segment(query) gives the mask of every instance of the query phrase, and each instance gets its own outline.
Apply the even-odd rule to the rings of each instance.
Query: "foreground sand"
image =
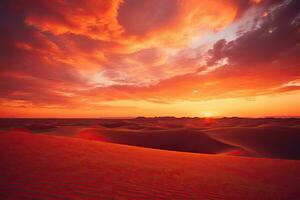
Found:
[[[0,172],[0,199],[131,199],[249,199],[300,199],[300,162],[291,160],[267,159],[198,154],[158,150],[72,138],[22,133],[1,133],[0,138],[0,157],[1,161]]]

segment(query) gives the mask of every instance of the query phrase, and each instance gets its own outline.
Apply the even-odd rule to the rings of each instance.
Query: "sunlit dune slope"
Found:
[[[0,136],[0,157],[1,161],[0,170],[0,199],[131,199],[212,199],[297,199],[300,194],[300,161],[217,156],[158,150],[122,145],[56,136],[13,133],[7,134],[3,132]]]

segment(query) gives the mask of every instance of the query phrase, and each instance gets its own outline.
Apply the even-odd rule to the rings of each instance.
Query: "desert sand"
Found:
[[[74,138],[44,135],[37,135],[19,132],[5,133],[0,135],[1,161],[0,199],[7,199],[298,199],[300,188],[300,162],[290,160],[268,159],[199,154],[160,150],[101,142],[91,141]]]
[[[300,173],[299,132],[299,119],[247,119],[235,118],[213,119],[183,118],[170,118],[142,118],[117,120],[31,119],[6,119],[0,120],[0,199],[129,199],[254,199],[298,199],[300,195]]]

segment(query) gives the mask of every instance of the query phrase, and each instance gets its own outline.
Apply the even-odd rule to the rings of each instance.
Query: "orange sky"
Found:
[[[0,117],[122,117],[145,116],[237,116],[257,117],[270,116],[300,116],[300,46],[300,3],[296,0],[214,0],[115,0],[63,1],[59,0],[49,1],[6,1],[1,7],[0,34],[1,38],[0,55]]]

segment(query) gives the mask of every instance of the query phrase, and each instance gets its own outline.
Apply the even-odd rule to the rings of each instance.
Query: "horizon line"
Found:
[[[209,118],[213,119],[232,118],[240,118],[259,119],[276,118],[281,119],[296,118],[300,118],[300,116],[296,115],[297,116],[291,116],[277,115],[279,116],[273,115],[275,116],[256,116],[258,117],[252,116],[212,116],[208,117],[202,116],[134,116],[126,117],[122,116],[116,117],[103,117],[105,116],[99,117],[18,117],[10,117],[0,116],[0,119],[127,119],[146,118],[178,118],[176,119],[185,118],[197,118],[202,119]]]

